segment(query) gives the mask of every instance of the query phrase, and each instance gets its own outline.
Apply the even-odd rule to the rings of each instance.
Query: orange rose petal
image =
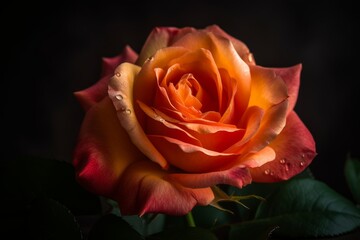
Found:
[[[239,56],[229,39],[217,37],[210,32],[200,31],[191,34],[185,36],[175,43],[174,42],[174,46],[179,46],[184,47],[190,50],[194,50],[203,48],[208,50],[211,52],[216,64],[219,69],[222,68],[227,69],[230,77],[237,80],[237,96],[234,100],[236,104],[239,115],[245,110],[249,99],[251,79],[249,67]]]
[[[191,211],[195,205],[207,205],[214,199],[214,195],[212,191],[209,187],[191,189],[183,186],[176,181],[167,178],[167,173],[163,171],[156,165],[150,162],[142,161],[131,165],[124,174],[118,188],[118,194],[117,198],[121,210],[121,214],[126,215],[130,215],[137,214],[141,216],[147,213],[162,213],[172,215],[184,215]]]
[[[250,169],[254,181],[259,182],[274,182],[288,179],[301,172],[308,166],[316,155],[315,144],[314,140],[311,134],[304,124],[294,111],[289,114],[287,119],[287,123],[284,129],[270,145],[270,147],[274,149],[276,153],[276,159],[257,168]]]
[[[300,74],[302,69],[302,65],[301,64],[297,64],[297,65],[287,68],[273,68],[274,71],[276,75],[280,76],[284,81],[287,87],[287,91],[289,96],[289,102],[288,113],[289,113],[293,110],[295,105],[297,101],[300,84]]]
[[[77,99],[85,110],[87,110],[93,105],[102,100],[107,94],[108,83],[111,77],[114,73],[115,68],[122,62],[134,62],[137,57],[137,53],[136,53],[128,46],[126,46],[121,54],[115,57],[109,58],[103,58],[103,69],[102,78],[89,88],[79,91],[75,92],[74,94]]]
[[[251,137],[250,141],[246,143],[240,151],[240,152],[245,154],[249,152],[258,151],[269,145],[272,140],[282,131],[285,126],[286,122],[286,114],[288,103],[287,99],[279,104],[275,105],[266,111],[265,112],[260,124],[259,128],[255,135]]]
[[[179,38],[188,33],[191,32],[195,31],[195,29],[189,27],[180,29],[175,27],[155,27],[149,35],[142,48],[138,59],[136,63],[138,65],[142,66],[146,60],[154,55],[157,51],[161,49],[169,46],[175,41]]]
[[[216,34],[225,38],[230,39],[230,40],[234,46],[234,47],[241,58],[248,64],[255,65],[255,60],[253,56],[250,52],[246,44],[245,44],[241,41],[235,38],[227,33],[217,25],[211,25],[207,27],[206,26],[206,30],[210,31]]]
[[[163,156],[159,153],[149,140],[145,134],[142,128],[137,119],[137,117],[134,111],[133,100],[133,86],[134,80],[136,76],[140,70],[139,66],[128,63],[122,63],[115,71],[115,75],[111,79],[109,83],[109,87],[108,92],[110,99],[112,100],[116,110],[119,121],[121,125],[128,133],[133,144],[137,146],[141,152],[142,152],[153,161],[159,164],[161,167],[166,168],[169,166]]]
[[[275,159],[276,155],[275,151],[270,147],[266,146],[268,147],[265,147],[259,151],[253,153],[249,153],[239,159],[239,164],[246,166],[250,168],[259,167],[263,165],[268,162],[272,161]]]
[[[104,196],[112,197],[118,186],[118,182],[125,169],[131,164],[139,159],[144,158],[140,151],[132,144],[127,134],[120,125],[117,119],[116,113],[111,101],[107,97],[93,106],[86,114],[81,127],[77,145],[75,149],[73,164],[75,168],[77,178],[82,185],[90,191]]]
[[[281,77],[276,74],[274,70],[270,68],[266,68],[258,66],[250,66],[252,78],[250,99],[249,102],[249,106],[259,106],[265,110],[274,105],[279,103],[288,98],[288,94],[287,87],[285,83]]]
[[[232,154],[221,153],[183,142],[173,138],[169,138],[165,136],[149,135],[148,137],[155,146],[162,146],[158,149],[161,153],[167,160],[172,165],[183,170],[187,172],[208,172],[217,170],[223,165],[231,161],[237,157]]]
[[[200,173],[196,174],[196,173],[189,174],[183,173],[185,174],[168,174],[168,178],[177,182],[186,187],[195,188],[203,188],[208,186],[212,186],[220,184],[228,184],[237,187],[241,188],[247,184],[251,183],[251,176],[247,168],[243,166],[237,166],[226,170],[214,172]]]
[[[142,110],[147,114],[147,116],[154,120],[154,121],[147,120],[150,127],[147,130],[147,134],[154,135],[165,135],[169,137],[173,137],[191,144],[201,146],[201,144],[198,139],[194,137],[188,132],[179,127],[163,118],[164,114],[158,115],[159,112],[157,112],[149,107],[145,104],[139,101],[139,105]]]
[[[154,95],[155,93],[156,95],[158,88],[161,92],[161,89],[158,85],[157,81],[158,81],[157,77],[162,77],[161,68],[167,69],[168,67],[167,65],[170,59],[176,58],[188,51],[184,48],[176,47],[171,47],[163,49],[156,52],[155,56],[145,62],[137,76],[133,88],[134,100],[139,100],[147,104],[153,105]],[[143,118],[145,117],[141,110],[135,109],[139,122],[143,123]]]
[[[239,152],[245,143],[246,143],[255,135],[259,128],[264,114],[264,111],[260,108],[256,106],[253,106],[248,108],[242,118],[240,124],[239,122],[239,127],[246,130],[245,131],[244,136],[236,143],[235,143],[230,147],[223,152],[230,153],[234,153]]]

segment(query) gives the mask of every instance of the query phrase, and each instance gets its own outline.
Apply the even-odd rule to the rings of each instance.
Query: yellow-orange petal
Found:
[[[195,31],[195,29],[189,27],[180,29],[175,27],[155,27],[151,32],[145,42],[142,48],[138,59],[135,64],[142,66],[146,60],[154,55],[157,51],[161,49],[169,46],[178,38],[190,32]]]
[[[234,47],[241,58],[248,64],[255,65],[255,60],[253,56],[245,43],[235,38],[227,33],[217,25],[215,24],[216,25],[211,25],[207,27],[206,28],[207,31],[210,31],[216,34],[217,35],[224,37],[230,40],[234,46]]]
[[[129,135],[131,140],[135,146],[137,146],[139,150],[145,154],[148,158],[157,163],[163,168],[167,168],[168,166],[167,162],[164,158],[153,145],[149,140],[138,121],[134,110],[133,101],[133,88],[134,80],[136,76],[140,70],[140,67],[136,65],[128,63],[124,63],[119,65],[115,71],[115,75],[111,79],[109,83],[109,87],[108,92],[109,96],[112,101],[115,108],[117,112],[117,116],[121,125],[126,131]]]
[[[270,68],[266,68],[258,66],[250,66],[251,74],[252,78],[251,85],[251,91],[249,103],[249,106],[257,106],[265,110],[272,106],[281,102],[288,98],[288,93],[286,84],[280,76],[278,76],[274,70]]]

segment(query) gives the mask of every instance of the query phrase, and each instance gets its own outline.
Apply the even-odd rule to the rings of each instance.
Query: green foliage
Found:
[[[16,237],[26,239],[86,239],[90,240],[103,239],[133,239],[138,240],[185,239],[189,240],[196,239],[225,240],[240,239],[265,240],[272,239],[297,239],[301,238],[312,239],[335,239],[339,236],[355,236],[360,226],[360,160],[348,157],[344,168],[345,176],[354,199],[348,199],[339,194],[325,184],[316,180],[309,169],[290,180],[276,183],[253,183],[241,189],[230,186],[218,186],[218,196],[222,199],[231,201],[217,201],[218,208],[210,206],[198,206],[193,209],[192,214],[196,227],[188,227],[185,218],[159,214],[148,214],[142,217],[134,216],[122,216],[116,202],[90,193],[84,189],[76,182],[74,169],[70,163],[55,160],[32,157],[19,157],[5,164],[5,170],[1,177],[1,186],[2,192],[1,205],[3,206],[2,217],[7,220],[4,234],[11,234]],[[239,200],[241,204],[235,202]]]
[[[349,188],[352,194],[354,199],[359,206],[360,204],[360,160],[355,158],[348,157],[345,163],[345,170],[344,168],[346,180]]]

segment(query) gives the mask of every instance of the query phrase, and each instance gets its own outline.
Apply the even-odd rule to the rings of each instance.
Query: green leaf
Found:
[[[77,240],[82,239],[82,235],[78,224],[75,218],[69,210],[65,206],[58,202],[52,199],[46,198],[37,198],[30,202],[27,207],[27,220],[25,226],[18,226],[18,231],[26,231],[26,239],[44,239],[61,240],[65,239],[70,240]]]
[[[75,174],[73,166],[67,162],[51,159],[29,156],[19,156],[11,161],[6,167],[3,177],[2,182],[5,186],[5,192],[10,196],[17,198],[20,194],[25,202],[37,197],[44,196],[51,198],[60,202],[72,211],[75,215],[96,214],[101,212],[100,200],[98,196],[90,193],[80,186],[75,179]]]
[[[345,170],[344,168],[346,180],[353,197],[357,204],[360,204],[360,160],[358,159],[349,157],[346,161],[345,164]]]
[[[258,183],[254,182],[240,189],[232,186],[223,186],[226,193],[230,195],[237,196],[243,196],[254,195],[259,196],[263,198],[266,198],[289,180],[284,181],[273,183]],[[248,208],[245,208],[236,204],[230,204],[229,209],[235,213],[236,220],[237,222],[244,221],[252,220],[259,205],[262,201],[258,199],[252,198],[248,198],[250,199],[245,199],[240,201]],[[309,167],[302,172],[295,176],[293,179],[314,178],[314,177]]]
[[[276,235],[290,237],[312,237],[333,236],[349,232],[360,226],[360,210],[355,207],[353,203],[336,192],[323,183],[312,179],[294,179],[287,182],[271,195],[267,199],[267,201],[260,203],[258,210],[255,217],[255,224],[259,224],[271,227],[275,225],[280,227],[276,232]],[[236,231],[235,225],[233,230]]]
[[[175,240],[200,240],[198,239],[205,240],[217,240],[218,238],[210,231],[206,229],[197,227],[179,227],[181,228],[176,228],[168,229],[164,231],[159,233],[153,234],[147,237],[146,240],[170,240],[168,239]]]
[[[140,240],[144,239],[133,227],[129,225],[129,223],[124,220],[120,217],[116,216],[112,214],[107,214],[109,215],[105,215],[98,220],[91,229],[88,236],[88,240],[116,240],[123,239]]]

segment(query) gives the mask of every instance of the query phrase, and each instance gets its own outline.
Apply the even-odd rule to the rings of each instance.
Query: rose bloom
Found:
[[[223,183],[241,188],[252,182],[274,182],[288,179],[304,170],[316,156],[315,145],[312,135],[294,111],[299,89],[301,64],[290,67],[272,68],[258,66],[248,48],[244,43],[228,34],[215,24],[202,29],[166,27],[156,27],[149,35],[139,55],[127,45],[119,56],[103,59],[103,71],[101,79],[91,87],[75,93],[86,113],[81,127],[73,161],[79,183],[91,192],[116,200],[123,215],[158,213],[181,215],[187,214],[194,206],[213,204],[216,198],[212,187]]]

